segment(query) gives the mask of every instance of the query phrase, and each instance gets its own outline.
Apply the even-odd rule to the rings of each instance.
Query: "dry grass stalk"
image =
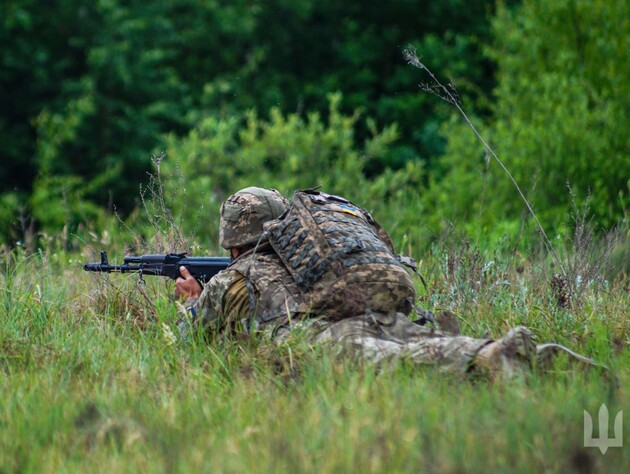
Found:
[[[494,159],[509,178],[534,220],[537,226],[545,245],[551,253],[555,261],[561,269],[564,276],[567,274],[566,270],[530,204],[514,178],[507,168],[480,134],[461,106],[461,101],[455,87],[452,83],[445,85],[440,82],[428,67],[423,64],[416,53],[415,48],[410,46],[403,51],[403,56],[408,63],[427,73],[432,81],[429,83],[420,84],[421,89],[438,97],[454,106],[463,117],[466,122],[487,151]]]

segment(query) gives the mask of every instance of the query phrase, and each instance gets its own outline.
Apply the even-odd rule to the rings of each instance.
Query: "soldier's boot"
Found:
[[[591,366],[595,367],[606,368],[605,366],[598,363],[591,359],[581,355],[561,345],[554,343],[548,343],[544,344],[536,345],[536,360],[537,366],[544,369],[550,367],[555,357],[560,354],[565,354],[569,357],[570,361],[580,363],[586,366]]]
[[[531,333],[527,328],[520,326],[511,329],[501,338],[486,345],[479,350],[473,361],[474,367],[483,374],[487,375],[490,380],[505,379],[510,379],[525,375],[531,371],[536,357],[536,346]]]

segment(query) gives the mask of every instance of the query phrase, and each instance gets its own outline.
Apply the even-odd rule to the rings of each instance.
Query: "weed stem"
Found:
[[[533,218],[543,239],[544,244],[552,254],[555,261],[565,277],[567,273],[561,261],[552,244],[529,202],[522,191],[514,178],[507,168],[480,134],[461,106],[461,102],[454,86],[447,87],[443,85],[427,67],[421,62],[416,53],[415,48],[408,46],[403,52],[403,56],[407,62],[417,68],[426,72],[432,80],[432,85],[423,84],[421,87],[424,91],[435,95],[456,107],[476,136],[506,174],[514,186]]]

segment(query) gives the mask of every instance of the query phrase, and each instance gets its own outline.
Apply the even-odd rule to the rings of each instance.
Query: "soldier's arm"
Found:
[[[226,270],[213,277],[206,285],[198,298],[189,298],[185,305],[192,315],[194,324],[199,324],[213,332],[221,331],[229,325],[249,316],[250,298],[245,279],[241,274],[235,271]]]

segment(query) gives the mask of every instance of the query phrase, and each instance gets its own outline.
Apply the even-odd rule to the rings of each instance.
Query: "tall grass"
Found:
[[[79,257],[61,252],[11,253],[2,256],[0,283],[0,472],[534,472],[629,472],[628,429],[624,432],[625,449],[611,448],[604,457],[596,448],[583,448],[583,409],[595,414],[602,402],[614,413],[628,406],[624,388],[630,383],[629,318],[630,299],[625,280],[609,281],[597,291],[585,290],[580,308],[560,308],[541,273],[545,267],[539,260],[515,260],[506,253],[487,254],[470,243],[465,249],[443,242],[422,260],[430,291],[420,288],[424,305],[438,314],[448,311],[457,319],[464,334],[500,336],[510,325],[527,324],[540,340],[555,340],[608,365],[612,372],[578,369],[561,358],[549,373],[535,373],[526,381],[493,384],[446,375],[404,363],[378,369],[354,360],[336,358],[324,348],[313,348],[298,337],[281,347],[258,340],[207,342],[198,334],[183,342],[176,331],[177,307],[170,299],[172,289],[156,278],[148,281],[147,293],[154,301],[154,312],[145,315],[135,292],[135,277],[112,276],[110,282],[80,271]]]

